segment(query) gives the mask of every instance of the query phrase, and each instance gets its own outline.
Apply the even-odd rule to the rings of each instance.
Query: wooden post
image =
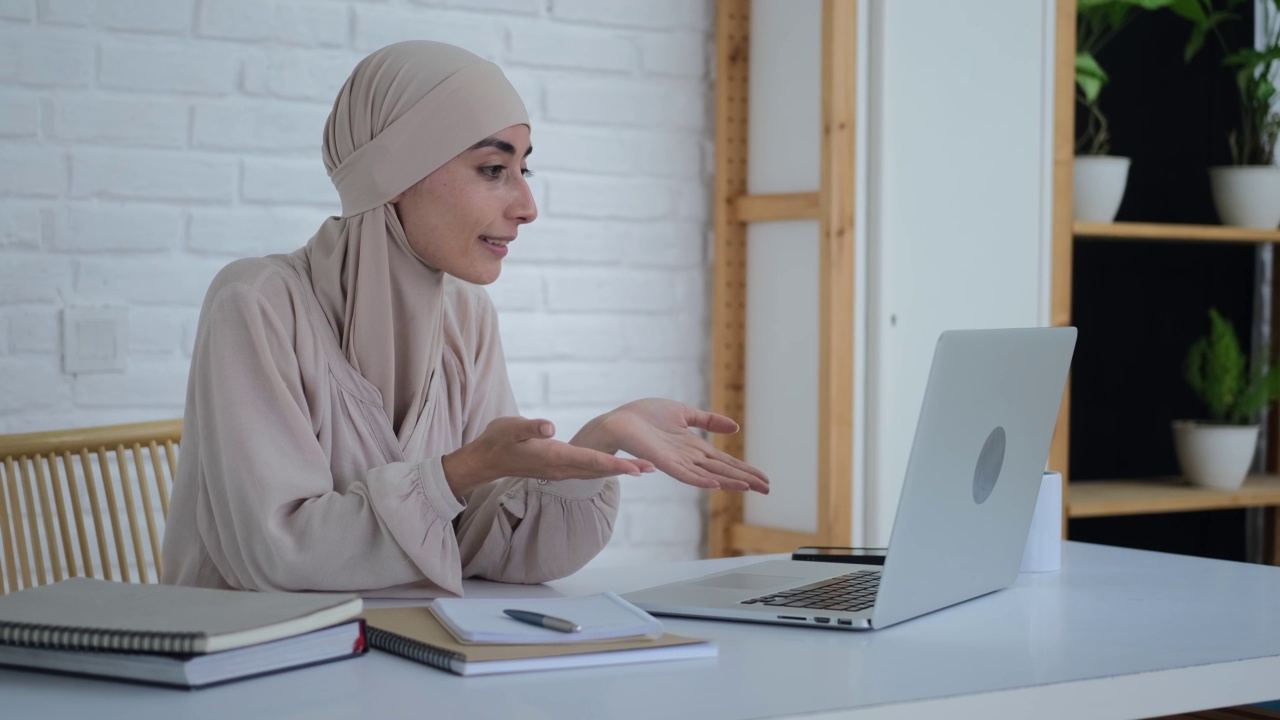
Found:
[[[1051,265],[1051,326],[1068,326],[1072,324],[1072,271],[1074,238],[1072,229],[1075,95],[1076,16],[1077,0],[1058,0],[1056,7],[1054,94],[1053,185]],[[1066,386],[1049,455],[1049,469],[1061,472],[1063,477],[1063,534],[1066,538],[1069,519],[1069,457],[1070,377]]]

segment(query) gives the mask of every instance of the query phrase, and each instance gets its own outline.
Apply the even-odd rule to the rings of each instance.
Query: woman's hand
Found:
[[[654,470],[654,465],[646,460],[623,459],[597,449],[573,445],[552,439],[555,426],[548,420],[517,417],[504,417],[493,420],[479,437],[453,453],[443,456],[442,464],[447,482],[456,497],[460,499],[477,487],[502,477],[513,476],[551,480],[600,478],[622,474],[637,475]]]
[[[740,428],[736,422],[725,416],[699,410],[683,403],[662,399],[644,399],[629,403],[589,422],[570,443],[610,453],[621,450],[651,463],[663,472],[680,481],[697,487],[769,493],[769,480],[763,472],[715,448],[690,430],[699,429],[717,433],[734,433]]]

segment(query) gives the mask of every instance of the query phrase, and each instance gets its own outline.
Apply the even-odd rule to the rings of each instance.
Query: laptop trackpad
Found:
[[[733,573],[724,575],[710,577],[702,580],[690,583],[689,585],[744,590],[761,590],[776,587],[787,582],[788,578],[781,577],[774,575],[765,575],[745,573]]]

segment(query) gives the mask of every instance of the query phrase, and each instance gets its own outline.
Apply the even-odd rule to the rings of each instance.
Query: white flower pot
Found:
[[[1222,490],[1236,490],[1241,486],[1253,461],[1259,433],[1259,426],[1221,425],[1207,424],[1188,421],[1173,421],[1173,429],[1176,454],[1183,473],[1193,485]]]
[[[1225,225],[1271,230],[1280,225],[1280,167],[1262,166],[1218,166],[1209,169],[1213,199],[1221,220]]]
[[[1130,164],[1130,158],[1113,156],[1082,156],[1074,157],[1073,182],[1073,216],[1075,220],[1102,223],[1109,223],[1113,221],[1124,195]]]

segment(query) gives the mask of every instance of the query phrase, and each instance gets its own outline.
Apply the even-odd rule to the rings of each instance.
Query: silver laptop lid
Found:
[[[1077,337],[1075,327],[947,331],[938,340],[913,441],[871,626],[883,627],[1008,586],[1017,576]]]

